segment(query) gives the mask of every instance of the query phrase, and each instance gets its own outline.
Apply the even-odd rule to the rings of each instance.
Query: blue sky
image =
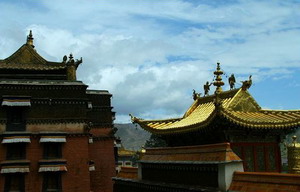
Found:
[[[207,81],[212,81],[215,68],[218,61],[226,74],[234,73],[238,81],[246,80],[251,73],[254,82],[249,91],[263,108],[274,109],[300,109],[300,1],[238,1],[164,0],[159,1],[149,0],[101,0],[55,0],[47,1],[19,0],[15,1],[1,0],[0,5],[1,9],[0,42],[0,58],[6,58],[14,52],[24,43],[29,30],[33,29],[34,41],[38,53],[48,60],[61,61],[63,56],[72,52],[76,58],[83,57],[83,63],[78,70],[78,79],[89,85],[91,89],[107,89],[114,95],[113,100],[114,109],[117,113],[117,122],[129,122],[129,113],[145,119],[157,119],[182,116],[192,102],[192,89],[203,93],[202,86]],[[223,76],[225,84],[227,82],[226,76]],[[227,83],[223,89],[228,90]]]

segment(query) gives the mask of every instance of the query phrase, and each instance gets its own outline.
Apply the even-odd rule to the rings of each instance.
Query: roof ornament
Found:
[[[138,119],[134,116],[131,114],[129,114],[129,115],[131,119],[132,123],[136,123],[136,122]]]
[[[249,89],[251,87],[252,83],[252,75],[250,75],[249,78],[249,80],[241,81],[242,83],[242,89],[245,90]]]
[[[63,58],[63,63],[66,63],[68,58],[65,54]]]
[[[210,87],[212,84],[213,83],[209,83],[207,80],[206,84],[204,84],[203,88],[204,86],[204,96],[208,96],[209,95]]]
[[[32,46],[32,48],[36,47],[33,45],[33,41],[34,39],[32,34],[32,30],[30,30],[28,37],[27,35],[27,40],[26,44]]]
[[[82,62],[82,56],[80,60],[76,59],[76,62],[74,59],[72,53],[70,53],[68,62],[66,54],[63,58],[63,63],[65,63],[67,67],[67,79],[72,81],[76,80],[76,71],[78,67]]]
[[[215,94],[220,94],[222,91],[221,85],[222,86],[224,85],[224,81],[223,83],[221,75],[223,75],[223,72],[220,67],[220,63],[218,61],[217,66],[217,68],[215,72],[214,70],[215,80],[213,83],[214,86],[216,86]]]
[[[74,62],[73,55],[74,54],[70,53],[69,58],[69,62]]]
[[[200,98],[201,93],[197,93],[193,88],[193,100],[198,100],[196,99]]]
[[[228,78],[228,81],[230,86],[230,90],[235,89],[235,84],[236,82],[234,74],[230,74],[232,75]]]

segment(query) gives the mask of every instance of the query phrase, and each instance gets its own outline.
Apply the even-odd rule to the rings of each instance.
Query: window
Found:
[[[60,143],[53,143],[49,142],[51,143],[44,143],[44,149],[43,158],[46,159],[57,159],[62,158],[62,144]]]
[[[24,107],[8,107],[7,110],[7,125],[6,130],[9,131],[25,131],[26,129],[25,116],[25,112]]]
[[[7,146],[6,149],[7,149],[6,154],[6,159],[9,160],[19,160],[26,159],[26,144],[24,143],[13,143],[5,145]]]
[[[45,173],[43,179],[43,192],[60,192],[62,191],[61,178],[61,173],[57,173],[57,172],[55,173]]]
[[[132,162],[128,161],[126,161],[125,164],[125,166],[132,166]]]
[[[4,192],[24,192],[25,190],[25,181],[24,174],[9,174],[5,175],[5,181]]]

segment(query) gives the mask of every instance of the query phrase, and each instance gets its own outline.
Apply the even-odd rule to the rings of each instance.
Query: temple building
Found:
[[[0,92],[1,96],[0,119],[0,166],[0,191],[23,191],[89,192],[112,192],[112,178],[115,174],[114,141],[113,121],[115,116],[112,110],[111,101],[112,94],[105,90],[89,90],[87,85],[76,79],[76,68],[82,63],[82,59],[75,60],[72,54],[63,57],[61,62],[48,61],[39,55],[34,48],[34,41],[31,30],[26,43],[10,56],[0,61]]]
[[[280,144],[287,134],[300,127],[300,110],[268,110],[262,109],[248,91],[252,83],[251,76],[248,80],[243,82],[243,86],[235,90],[234,85],[235,79],[229,79],[231,90],[223,91],[222,71],[218,62],[217,69],[214,73],[216,79],[213,83],[216,87],[216,92],[212,95],[208,95],[209,83],[204,86],[206,94],[202,97],[198,94],[194,92],[194,101],[184,115],[179,118],[156,120],[145,120],[131,116],[133,123],[137,123],[146,130],[161,137],[166,142],[169,147],[188,146],[229,142],[233,151],[243,160],[244,170],[250,172],[260,172],[264,171],[271,172],[281,172],[281,163]]]

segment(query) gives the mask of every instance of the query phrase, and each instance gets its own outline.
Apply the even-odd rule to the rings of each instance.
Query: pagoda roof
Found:
[[[52,62],[48,61],[38,54],[36,50],[34,49],[32,45],[31,45],[27,43],[23,45],[17,50],[17,51],[7,58],[2,60],[0,60],[0,69],[4,69],[31,70],[56,70],[65,69],[67,65],[63,62]]]
[[[216,95],[212,95],[204,97],[198,97],[182,117],[180,118],[157,120],[145,120],[132,116],[132,122],[137,123],[143,128],[148,131],[155,134],[169,134],[184,133],[198,130],[202,130],[209,126],[212,121],[218,116],[221,116],[225,118],[230,122],[239,126],[251,129],[261,129],[259,130],[268,129],[289,129],[297,127],[300,125],[300,110],[266,110],[261,108],[247,90],[242,88],[222,92]],[[216,104],[216,99],[221,100],[220,105]]]

